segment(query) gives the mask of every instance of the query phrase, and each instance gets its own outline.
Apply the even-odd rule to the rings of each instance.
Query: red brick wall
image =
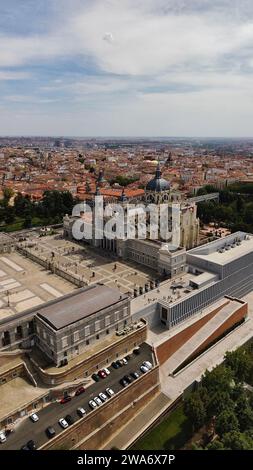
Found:
[[[238,305],[238,310],[225,321],[211,336],[206,339],[204,343],[194,352],[194,356],[198,353],[202,351],[211,343],[221,336],[234,325],[242,320],[247,316],[247,304],[246,304],[239,307]]]
[[[221,309],[223,307],[229,303],[229,300],[224,300],[224,303],[202,318],[197,321],[191,325],[187,327],[171,338],[167,340],[156,348],[156,351],[159,363],[161,366],[168,359],[187,341],[203,326],[217,314]]]

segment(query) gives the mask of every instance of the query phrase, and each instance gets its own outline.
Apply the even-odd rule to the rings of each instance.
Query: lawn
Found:
[[[187,418],[184,414],[183,409],[183,405],[181,404],[168,416],[158,425],[137,442],[135,444],[130,450],[174,450],[182,448],[191,437],[192,435],[192,428],[191,424]]]

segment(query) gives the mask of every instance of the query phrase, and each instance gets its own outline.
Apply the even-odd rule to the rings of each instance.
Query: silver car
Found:
[[[81,417],[83,417],[86,413],[85,409],[81,407],[80,406],[77,410],[77,414]]]
[[[0,431],[0,443],[4,443],[6,440],[6,436],[4,432],[2,431]]]
[[[102,405],[103,402],[102,401],[99,397],[94,397],[94,398],[95,403],[99,406]]]
[[[58,422],[60,426],[64,429],[65,429],[69,426],[67,422],[64,418],[60,418]]]
[[[31,421],[35,423],[36,422],[40,419],[39,418],[37,414],[35,413],[34,413],[31,415],[30,416]]]
[[[151,368],[152,370],[152,364],[148,361],[144,361],[143,363],[143,367],[144,366],[150,370]]]
[[[102,393],[99,393],[98,397],[99,395],[99,398],[103,401],[101,402],[105,402],[108,398],[105,394],[101,392]]]
[[[95,409],[97,406],[96,402],[94,400],[90,400],[89,403],[89,405],[91,409]]]

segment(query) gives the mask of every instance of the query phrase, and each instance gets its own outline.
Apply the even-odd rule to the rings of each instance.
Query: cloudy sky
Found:
[[[253,136],[253,0],[0,0],[0,135],[126,136]]]

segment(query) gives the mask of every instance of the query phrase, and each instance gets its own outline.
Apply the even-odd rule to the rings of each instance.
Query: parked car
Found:
[[[101,393],[100,392],[98,396],[102,401],[103,402],[104,402],[109,398],[102,392]]]
[[[122,367],[124,364],[122,360],[118,360],[117,359],[116,364],[118,364],[119,367]]]
[[[2,431],[0,431],[0,443],[4,443],[6,440],[6,436],[4,432]]]
[[[91,374],[93,375],[91,376],[94,381],[97,382],[99,381],[99,377],[98,374],[94,373],[95,374]]]
[[[64,404],[70,401],[71,401],[71,397],[69,396],[65,396],[67,397],[63,397],[60,401],[61,404]]]
[[[25,450],[29,451],[30,450],[27,445],[23,445],[20,449],[21,450]]]
[[[138,378],[139,378],[140,375],[136,372],[131,372],[130,375],[134,380]]]
[[[125,358],[123,358],[122,361],[124,365],[127,365],[128,363],[127,359]]]
[[[143,365],[141,365],[140,368],[141,372],[144,373],[148,372],[149,369]]]
[[[77,410],[77,414],[81,417],[83,417],[86,413],[85,409],[81,407],[80,406]]]
[[[95,409],[97,406],[96,402],[94,400],[90,400],[89,403],[89,405],[91,409]]]
[[[114,395],[116,393],[110,388],[106,388],[106,390],[105,390],[108,396],[110,397]]]
[[[152,369],[152,365],[149,361],[145,361],[144,360],[143,365],[149,369],[149,370]]]
[[[82,386],[78,388],[75,393],[75,396],[78,396],[85,392],[85,388]]]
[[[129,385],[132,381],[132,378],[130,376],[126,375],[122,378],[128,382]]]
[[[130,361],[131,357],[130,355],[126,355],[125,358],[128,362]]]
[[[36,448],[37,448],[35,443],[34,440],[29,440],[26,445],[27,445],[28,449],[31,450],[36,450]]]
[[[94,400],[95,402],[98,406],[102,405],[103,402],[102,402],[100,398],[96,396],[95,398],[94,396]]]
[[[68,423],[67,422],[64,418],[60,418],[58,422],[60,426],[64,429],[66,429],[68,427]]]
[[[111,364],[114,369],[118,369],[120,366],[116,363],[118,362],[112,362],[112,364]]]
[[[120,379],[119,383],[124,387],[125,387],[129,384],[128,383],[123,377],[122,379]]]
[[[98,373],[99,377],[104,379],[104,377],[105,379],[107,375],[106,374],[104,370],[99,370]]]
[[[54,428],[51,426],[50,426],[45,430],[47,431],[45,431],[48,437],[48,438],[52,438],[54,437],[56,433]]]
[[[102,369],[106,374],[107,376],[110,375],[110,370],[108,368],[104,368]]]
[[[140,347],[136,347],[133,351],[133,352],[135,355],[139,355],[141,351],[140,352]]]
[[[35,423],[36,422],[40,419],[39,418],[37,414],[36,413],[32,413],[34,414],[30,415],[30,420]]]
[[[70,416],[69,414],[65,416],[65,419],[68,424],[69,425],[70,425],[74,424],[74,420],[71,415]]]

